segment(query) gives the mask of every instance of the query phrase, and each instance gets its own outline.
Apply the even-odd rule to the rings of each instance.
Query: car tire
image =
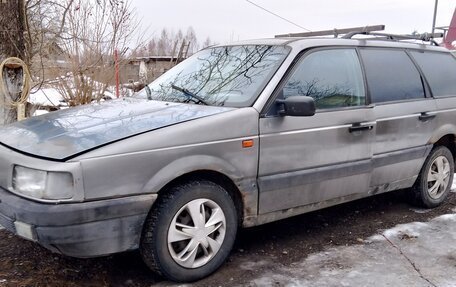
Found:
[[[443,203],[451,189],[454,173],[454,159],[452,154],[448,148],[444,146],[438,146],[433,148],[426,160],[414,185],[411,190],[412,202],[413,203],[421,207],[432,208],[436,207]]]
[[[192,282],[205,277],[217,270],[227,259],[234,243],[236,237],[238,220],[235,206],[232,198],[224,188],[212,182],[204,180],[199,180],[172,187],[169,191],[159,197],[144,224],[140,247],[142,258],[149,268],[170,280],[178,282]]]

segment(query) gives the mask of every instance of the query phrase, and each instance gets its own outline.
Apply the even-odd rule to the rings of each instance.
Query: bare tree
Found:
[[[25,47],[24,33],[25,29],[25,9],[23,0],[0,1],[0,62],[9,57],[16,57],[24,59],[28,57]],[[17,67],[5,67],[1,81],[7,85],[7,89],[2,89],[7,91],[4,95],[0,90],[0,124],[5,124],[15,121],[17,113],[15,108],[8,103],[14,102],[20,97],[23,79],[24,75],[22,69],[18,69]]]
[[[52,59],[53,55],[59,54],[61,55],[65,53],[59,46],[62,33],[64,32],[68,14],[75,0],[64,1],[52,0],[27,0],[25,3],[25,25],[26,29],[25,38],[25,44],[28,58],[24,59],[29,66],[32,73],[35,77],[36,82],[40,83],[40,80],[45,77],[45,70],[44,66],[51,64],[47,61]]]
[[[179,50],[180,46],[184,43],[190,45],[188,49],[188,55],[195,53],[200,47],[204,48],[209,46],[213,44],[210,38],[208,36],[203,44],[200,44],[195,32],[193,28],[189,27],[184,36],[184,34],[180,28],[177,33],[166,28],[162,29],[159,36],[151,37],[148,42],[144,47],[140,47],[131,53],[131,56],[135,57],[142,56],[176,56]]]
[[[107,88],[113,84],[114,74],[114,50],[117,49],[122,55],[128,49],[132,42],[139,25],[129,1],[116,0],[27,0],[27,21],[28,25],[27,42],[31,57],[32,69],[35,79],[40,85],[44,84],[57,88],[70,105],[85,104],[103,98]]]
[[[22,0],[12,0],[8,1],[1,1],[0,4],[0,58],[3,59],[14,56],[16,57],[25,58],[24,31],[23,7],[24,3]]]
[[[192,54],[198,51],[199,49],[198,39],[196,35],[196,33],[192,26],[190,26],[187,30],[185,38],[186,42],[190,44],[189,51],[190,54]]]
[[[107,88],[111,84],[114,77],[113,57],[115,49],[122,52],[126,50],[138,25],[128,1],[100,0],[80,0],[71,4],[67,14],[67,19],[59,41],[65,52],[70,58],[65,69],[58,69],[56,75],[63,74],[67,77],[59,81],[57,87],[70,105],[85,104],[103,98]]]
[[[210,38],[211,37],[207,37],[205,41],[202,43],[202,47],[203,49],[208,47],[214,45],[214,44]]]
[[[157,56],[165,56],[170,54],[167,54],[171,51],[172,47],[172,41],[169,34],[168,30],[166,28],[161,31],[161,34],[159,40],[158,38],[157,47]]]

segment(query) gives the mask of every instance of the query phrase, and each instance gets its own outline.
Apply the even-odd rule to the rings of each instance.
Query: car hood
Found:
[[[43,158],[57,160],[66,160],[82,153],[107,144],[146,132],[191,120],[233,110],[233,108],[205,106],[201,105],[162,102],[131,98],[126,98],[97,104],[93,104],[67,109],[35,117],[8,125],[0,129],[0,140],[1,144],[23,153]]]

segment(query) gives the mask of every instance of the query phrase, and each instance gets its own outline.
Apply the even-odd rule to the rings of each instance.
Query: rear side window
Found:
[[[377,103],[422,98],[425,96],[422,79],[418,71],[409,56],[402,50],[366,49],[361,49],[361,54],[366,72],[366,76],[372,102]]]
[[[451,54],[447,53],[421,52],[417,51],[412,51],[411,54],[422,70],[431,88],[434,97],[456,96],[456,59]]]
[[[317,109],[326,109],[365,105],[365,94],[361,66],[355,49],[335,49],[333,50],[327,50],[317,51],[305,56],[291,76],[287,81],[283,89],[283,94],[284,98],[291,96],[309,96],[315,99]]]

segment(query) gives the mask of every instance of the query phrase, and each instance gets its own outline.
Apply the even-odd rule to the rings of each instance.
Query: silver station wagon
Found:
[[[343,38],[279,38],[244,42],[208,48],[199,52],[166,73],[133,97],[64,110],[28,119],[0,129],[0,224],[14,234],[36,242],[54,252],[81,258],[101,256],[139,248],[144,261],[153,270],[174,281],[195,281],[214,272],[229,257],[239,227],[250,227],[361,198],[398,189],[408,189],[414,203],[430,208],[441,204],[449,193],[454,171],[456,124],[456,59],[448,50],[434,45],[395,40],[394,36],[362,38],[351,33]]]

